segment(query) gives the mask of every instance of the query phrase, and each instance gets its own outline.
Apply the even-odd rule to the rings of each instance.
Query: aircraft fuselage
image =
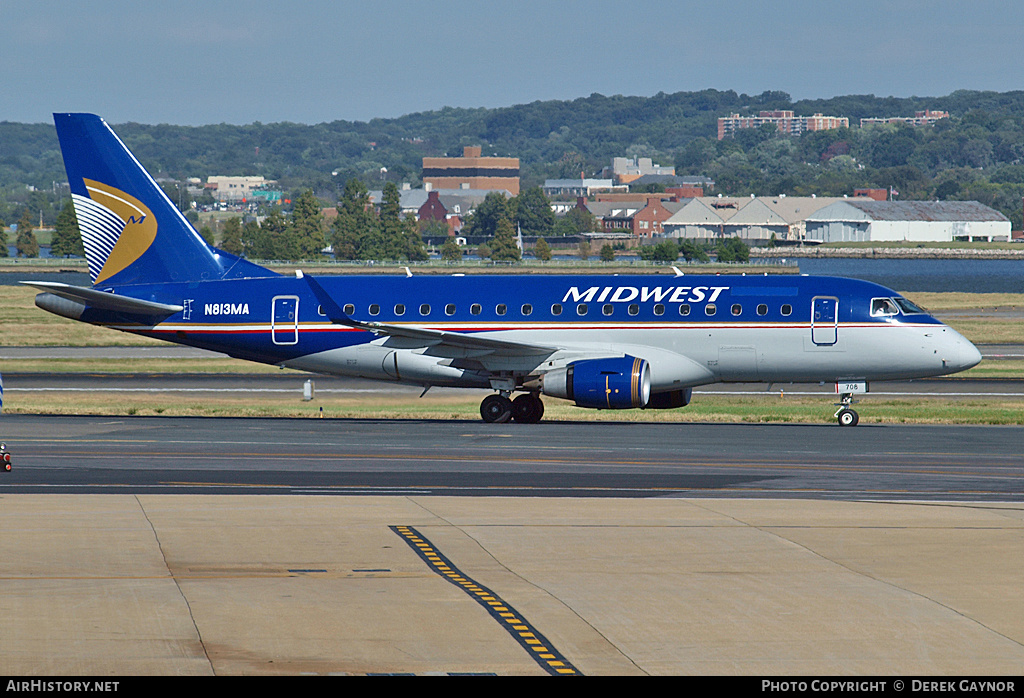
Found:
[[[900,299],[899,294],[872,283],[848,279],[790,275],[756,276],[367,276],[316,277],[321,286],[352,320],[392,327],[423,328],[557,349],[550,355],[527,353],[516,356],[408,339],[333,322],[304,279],[286,276],[113,287],[115,295],[183,306],[181,311],[150,325],[136,317],[88,307],[77,319],[256,361],[324,373],[430,385],[490,387],[495,374],[507,375],[520,387],[528,378],[584,357],[633,355],[649,362],[652,393],[718,382],[812,382],[857,379],[869,381],[911,379],[953,373],[977,363],[981,355],[958,333],[925,312],[872,312],[875,299]]]

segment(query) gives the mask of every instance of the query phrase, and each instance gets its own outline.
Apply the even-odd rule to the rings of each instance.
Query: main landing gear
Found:
[[[522,423],[536,423],[540,421],[544,413],[544,404],[535,393],[524,393],[513,400],[505,393],[488,395],[481,403],[480,412],[484,421],[490,423],[504,423],[512,420]]]
[[[6,443],[0,442],[0,468],[1,466],[6,473],[12,470],[11,458],[11,454],[7,452]]]
[[[853,402],[853,394],[849,393],[841,394],[840,403],[836,403],[839,408],[834,416],[837,419],[840,426],[856,426],[859,421],[859,416],[857,412],[849,407]]]

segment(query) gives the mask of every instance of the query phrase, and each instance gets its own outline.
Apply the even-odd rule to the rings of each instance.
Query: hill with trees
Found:
[[[300,191],[311,188],[325,204],[339,200],[349,179],[359,179],[372,188],[382,187],[381,168],[386,168],[387,182],[419,184],[422,157],[461,152],[464,145],[482,145],[484,154],[519,157],[524,188],[537,186],[547,178],[591,176],[617,156],[650,157],[663,165],[675,165],[679,174],[704,175],[716,180],[716,192],[727,194],[844,195],[859,187],[894,188],[902,199],[975,199],[1008,215],[1016,229],[1022,227],[1021,201],[1024,185],[1024,91],[1002,93],[961,90],[940,98],[853,95],[794,102],[785,92],[769,91],[753,96],[730,91],[706,90],[640,97],[599,95],[567,101],[542,101],[496,109],[450,108],[367,122],[337,121],[312,125],[289,123],[198,126],[118,124],[114,128],[152,174],[178,179],[214,175],[261,175],[277,181],[297,199]],[[52,226],[66,201],[65,176],[53,125],[0,122],[0,218],[16,222],[26,208]],[[717,141],[717,117],[784,109],[806,116],[817,112],[850,118],[851,128],[786,137],[771,128],[741,131],[732,139]],[[950,117],[928,127],[897,125],[856,127],[862,117],[910,116],[926,109],[949,111]]]

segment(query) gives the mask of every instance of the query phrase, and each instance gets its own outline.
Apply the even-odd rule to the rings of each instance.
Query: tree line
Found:
[[[464,145],[482,145],[485,154],[519,157],[524,188],[542,184],[544,179],[592,176],[616,156],[650,157],[664,165],[675,165],[679,173],[708,176],[717,182],[716,191],[729,195],[817,193],[823,195],[850,194],[853,187],[894,187],[902,198],[975,198],[1008,214],[1018,228],[1021,215],[1014,199],[1024,186],[1024,91],[1000,93],[962,90],[946,96],[897,98],[861,94],[795,102],[785,92],[767,91],[755,96],[717,89],[640,97],[595,95],[574,100],[552,100],[496,109],[446,109],[366,122],[338,121],[313,125],[291,123],[199,126],[124,124],[114,128],[152,174],[176,178],[217,174],[259,174],[278,181],[287,192],[309,188],[328,201],[341,194],[349,178],[372,182],[384,167],[390,180],[418,185],[423,157],[459,153]],[[53,125],[0,122],[0,217],[15,221],[27,205],[52,225],[66,198],[54,185],[66,179]],[[798,138],[780,137],[773,129],[740,131],[735,139],[716,141],[716,118],[737,112],[745,115],[782,108],[806,115],[818,112],[850,118],[854,128],[808,133]],[[910,116],[924,109],[947,110],[951,116],[932,127],[884,126],[857,128],[860,117]]]
[[[485,154],[519,157],[523,192],[541,184],[544,179],[593,176],[615,156],[652,157],[656,162],[675,165],[678,174],[707,176],[716,182],[715,192],[735,196],[779,194],[841,196],[859,188],[886,188],[898,193],[897,199],[977,200],[1002,212],[1017,230],[1024,226],[1020,202],[1024,194],[1024,90],[1002,93],[961,90],[946,96],[898,98],[857,95],[794,102],[785,92],[767,91],[755,96],[730,91],[708,90],[640,97],[594,95],[574,100],[553,100],[497,109],[446,109],[366,122],[188,126],[128,124],[114,126],[118,133],[154,176],[178,178],[216,174],[260,174],[275,180],[296,200],[300,191],[310,190],[326,203],[343,197],[349,181],[374,182],[385,167],[390,181],[418,185],[423,157],[460,152],[464,145],[482,145]],[[0,219],[17,222],[27,209],[37,224],[41,213],[45,225],[54,225],[69,199],[59,147],[52,124],[0,123]],[[740,130],[733,139],[716,140],[717,117],[781,109],[850,117],[853,127],[784,137],[773,128]],[[946,110],[951,116],[925,128],[898,124],[857,128],[861,116],[910,116],[925,109]],[[553,236],[584,228],[586,222],[558,220]],[[512,218],[514,227],[532,225]]]

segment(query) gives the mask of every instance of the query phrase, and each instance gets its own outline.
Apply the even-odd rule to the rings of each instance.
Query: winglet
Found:
[[[313,276],[304,274],[298,277],[308,282],[307,284],[320,304],[325,314],[333,323],[354,326],[358,324],[350,318],[331,296]]]
[[[673,265],[671,267],[674,272],[676,277],[684,276],[685,274],[678,267]]]

